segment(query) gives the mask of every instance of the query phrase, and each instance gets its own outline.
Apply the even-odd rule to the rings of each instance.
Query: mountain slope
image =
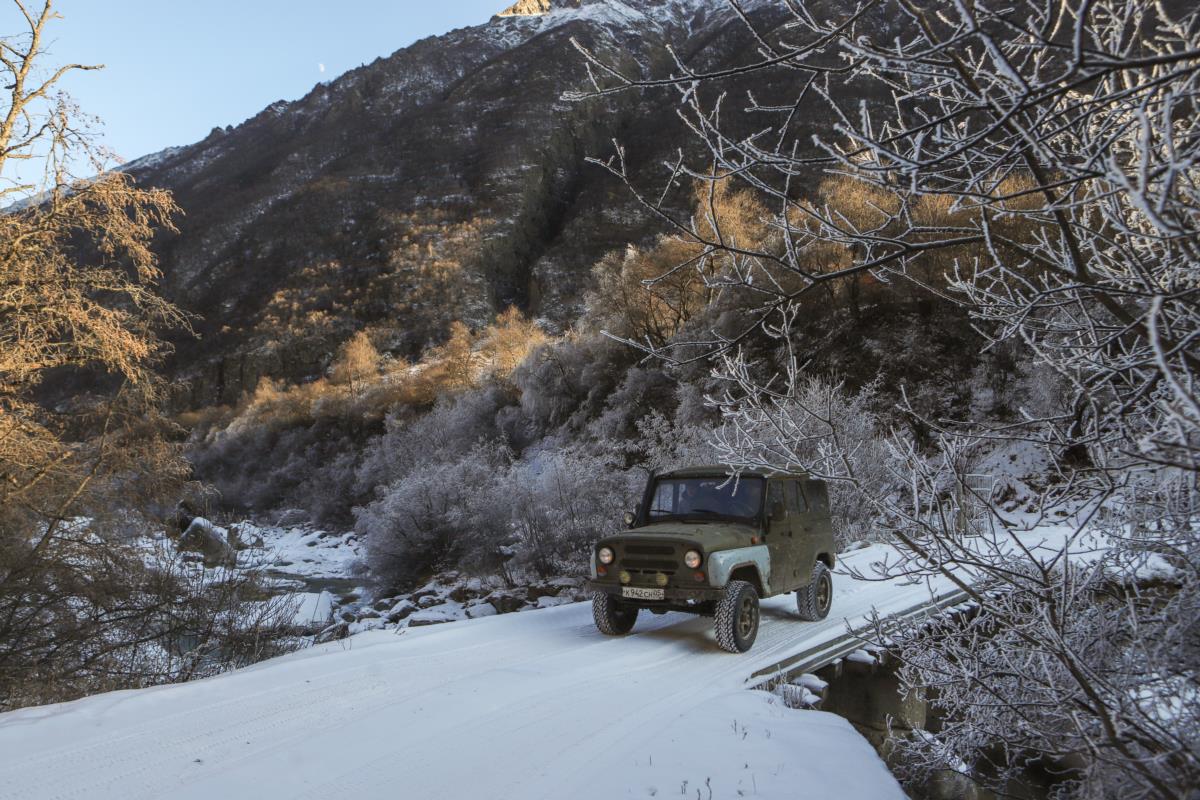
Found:
[[[264,374],[296,381],[322,371],[337,343],[367,325],[391,351],[411,357],[442,337],[450,319],[481,325],[509,304],[543,318],[554,328],[573,320],[592,264],[604,253],[656,231],[619,184],[583,159],[610,152],[613,136],[627,145],[636,171],[658,166],[688,140],[667,93],[621,95],[601,101],[566,103],[560,95],[585,80],[584,64],[570,40],[661,65],[668,47],[709,60],[735,61],[754,51],[724,0],[541,0],[516,4],[486,24],[427,39],[317,87],[299,102],[274,104],[235,129],[214,130],[204,141],[133,162],[128,168],[144,183],[170,188],[185,211],[178,234],[160,242],[168,297],[202,316],[200,340],[180,339],[172,374],[193,380],[187,405],[233,402]]]

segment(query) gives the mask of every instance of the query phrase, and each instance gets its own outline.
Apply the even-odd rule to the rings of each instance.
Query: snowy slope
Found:
[[[816,643],[837,637],[876,607],[884,614],[907,607],[928,594],[926,586],[853,581],[839,577],[831,618],[817,624],[796,621],[790,595],[765,602],[759,639],[751,653],[737,657],[716,649],[709,620],[674,614],[641,617],[633,635],[614,640],[595,633],[586,603],[405,631],[402,635],[377,630],[209,680],[138,691],[115,692],[70,703],[0,714],[0,798],[291,798],[602,798],[675,796],[713,789],[713,797],[900,798],[904,795],[867,743],[842,719],[822,712],[789,710],[744,686],[751,672]],[[862,569],[879,554],[874,547],[846,557]]]

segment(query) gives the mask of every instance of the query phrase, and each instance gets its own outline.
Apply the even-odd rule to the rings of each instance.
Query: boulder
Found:
[[[398,602],[388,611],[386,616],[389,622],[394,623],[404,619],[419,609],[416,604],[407,599],[403,599]]]
[[[300,525],[308,521],[309,514],[301,509],[284,509],[279,515],[275,524],[278,527],[290,527]]]
[[[484,599],[500,613],[509,613],[517,611],[527,603],[527,592],[521,588],[515,589],[498,589],[487,595]]]
[[[330,625],[317,634],[314,638],[314,643],[319,644],[346,638],[349,636],[349,623],[344,621]]]
[[[348,626],[348,631],[350,635],[381,628],[384,626],[384,620],[377,618],[371,619],[362,619],[353,623]]]
[[[202,555],[205,566],[210,568],[220,566],[233,567],[236,563],[236,553],[210,521],[201,517],[195,517],[179,539],[179,548]]]
[[[411,599],[416,602],[426,597],[437,595],[441,588],[434,582],[430,582],[410,594]]]
[[[447,603],[431,608],[419,610],[408,618],[407,623],[409,627],[418,627],[465,619],[467,615],[463,607],[454,603]]]
[[[487,602],[481,601],[477,601],[467,606],[465,610],[468,617],[473,619],[477,618],[497,615],[498,611],[494,606]]]
[[[236,551],[240,551],[252,548],[262,549],[264,545],[263,537],[253,525],[238,523],[230,526],[226,534],[227,544]]]

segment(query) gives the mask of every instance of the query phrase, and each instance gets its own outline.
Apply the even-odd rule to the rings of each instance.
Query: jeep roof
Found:
[[[735,474],[727,465],[716,464],[696,466],[678,469],[655,474],[655,479],[668,478],[683,478],[721,476],[731,476]],[[768,479],[776,477],[797,478],[805,478],[809,477],[807,472],[785,472],[773,470],[757,469],[742,469],[736,473],[738,477],[752,477]]]

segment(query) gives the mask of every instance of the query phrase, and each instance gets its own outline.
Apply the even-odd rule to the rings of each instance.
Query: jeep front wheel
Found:
[[[812,579],[809,584],[796,592],[797,611],[801,619],[808,621],[818,621],[823,619],[828,615],[832,600],[832,574],[827,566],[821,562],[817,562],[814,567]]]
[[[638,608],[620,603],[614,596],[603,593],[596,593],[593,598],[593,616],[596,627],[603,634],[613,636],[626,634],[633,628],[638,614]]]
[[[752,647],[758,631],[760,614],[758,595],[753,585],[745,581],[733,580],[728,582],[724,596],[717,602],[715,610],[715,630],[717,643],[724,650],[735,653],[744,653]]]

